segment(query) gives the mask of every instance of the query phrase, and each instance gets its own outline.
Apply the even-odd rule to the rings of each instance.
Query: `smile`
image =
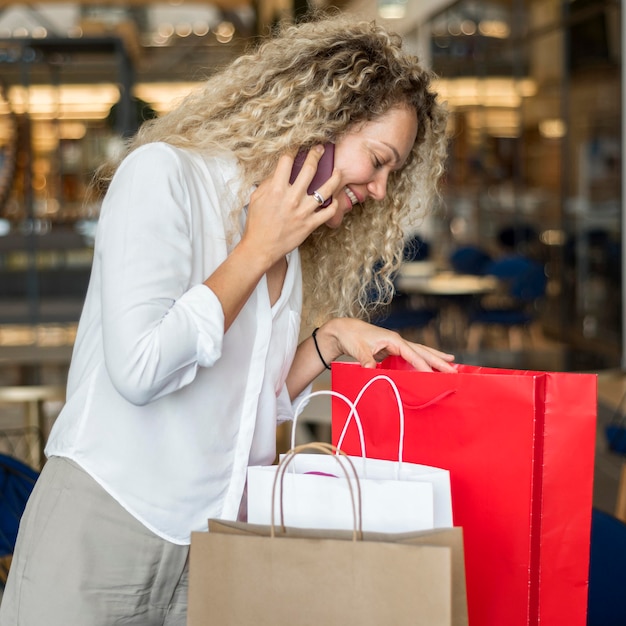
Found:
[[[350,189],[346,187],[344,190],[346,194],[350,200],[352,205],[354,206],[354,205],[359,203],[359,199],[356,196]]]

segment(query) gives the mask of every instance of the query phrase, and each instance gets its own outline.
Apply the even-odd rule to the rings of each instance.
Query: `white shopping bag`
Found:
[[[374,382],[385,381],[391,385],[398,401],[399,418],[401,424],[398,461],[392,461],[366,458],[364,442],[361,435],[362,457],[349,456],[358,475],[362,502],[362,527],[364,531],[396,533],[448,527],[452,527],[452,513],[449,472],[445,469],[402,462],[404,415],[402,403],[395,383],[385,375],[370,380],[353,403],[341,394],[333,391],[321,391],[310,394],[303,402],[316,395],[331,395],[340,398],[348,404],[351,410],[347,421],[354,418],[361,434],[362,430],[357,405],[363,392]],[[355,487],[337,469],[337,461],[330,456],[318,454],[298,454],[292,459],[282,482],[282,497],[275,502],[275,520],[280,515],[278,502],[282,500],[285,524],[290,527],[352,530],[354,522],[349,491]],[[271,496],[277,466],[253,466],[248,469],[248,523],[271,525]],[[292,449],[295,448],[295,422],[292,434]]]

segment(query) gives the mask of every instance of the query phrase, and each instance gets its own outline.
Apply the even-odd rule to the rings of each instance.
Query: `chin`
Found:
[[[342,224],[347,213],[349,213],[353,208],[351,202],[348,202],[348,205],[343,209],[342,209],[325,223],[328,228],[334,229],[338,229]]]

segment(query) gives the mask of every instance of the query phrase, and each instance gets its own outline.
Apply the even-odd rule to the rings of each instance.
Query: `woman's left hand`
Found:
[[[389,356],[400,356],[419,371],[438,371],[451,373],[456,371],[454,356],[424,345],[408,341],[395,332],[353,318],[336,318],[323,325],[317,332],[318,344],[323,355],[329,362],[343,355],[350,356],[359,362],[362,367],[374,368],[376,364]]]

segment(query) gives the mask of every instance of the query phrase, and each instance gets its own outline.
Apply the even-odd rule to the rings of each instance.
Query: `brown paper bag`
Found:
[[[193,532],[191,543],[188,618],[188,626],[271,626],[383,626],[468,626],[467,616],[462,531],[459,527],[398,534],[363,533],[361,540],[349,531],[278,528],[272,537],[272,527],[233,522],[209,520],[209,532]]]

